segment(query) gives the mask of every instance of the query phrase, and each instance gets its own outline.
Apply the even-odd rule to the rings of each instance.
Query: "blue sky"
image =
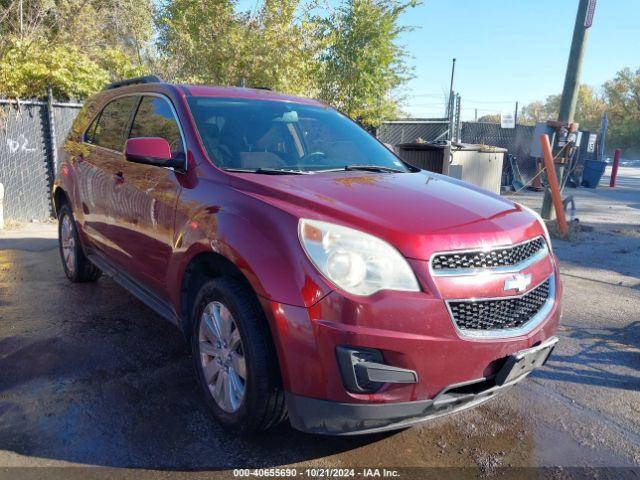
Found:
[[[579,0],[425,0],[422,5],[409,11],[402,20],[403,24],[418,27],[415,31],[405,33],[401,40],[410,53],[409,65],[414,66],[416,78],[407,85],[405,93],[412,99],[404,109],[415,116],[437,116],[442,114],[450,80],[451,58],[457,58],[455,88],[462,95],[463,119],[472,119],[477,107],[479,116],[513,108],[517,100],[521,105],[561,92],[577,7]],[[640,0],[598,0],[594,22],[590,30],[584,61],[582,82],[597,87],[624,67],[640,68]],[[250,9],[256,4],[255,0],[240,0],[239,8]]]

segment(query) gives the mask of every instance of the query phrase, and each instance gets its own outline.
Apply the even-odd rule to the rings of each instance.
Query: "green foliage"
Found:
[[[575,121],[579,123],[581,129],[594,132],[599,130],[603,113],[607,113],[609,117],[608,137],[607,144],[612,148],[620,148],[640,153],[640,69],[634,71],[630,68],[626,68],[617,73],[614,79],[606,82],[601,89],[597,90],[585,85],[580,86],[575,116]],[[561,100],[560,95],[551,95],[544,102],[536,101],[524,107],[519,118],[519,123],[528,124],[552,119],[557,120]]]
[[[501,121],[501,115],[499,114],[486,114],[488,115],[484,115],[479,118],[478,117],[478,122],[495,123],[500,123]]]
[[[574,120],[580,124],[580,128],[584,130],[594,131],[598,129],[600,125],[601,118],[606,108],[606,104],[601,94],[588,85],[581,85],[579,89]],[[524,106],[519,117],[520,123],[532,125],[537,122],[549,120],[557,120],[561,101],[561,95],[550,95],[544,102],[536,101]]]
[[[114,48],[107,48],[102,51],[99,63],[103,70],[108,73],[110,82],[112,81],[146,75],[148,72],[148,68],[140,63],[132,61],[130,54],[120,49]]]
[[[40,97],[45,95],[47,87],[51,86],[57,98],[83,98],[100,89],[107,82],[143,73],[147,70],[145,57],[152,37],[153,13],[150,0],[23,0],[23,15],[19,15],[18,0],[3,0],[0,7],[0,96],[17,97]]]
[[[315,58],[319,46],[314,37],[314,33],[317,27],[314,21],[309,18],[308,11],[312,5],[301,5],[300,0],[265,0],[257,18],[250,18],[248,22],[249,34],[245,36],[248,40],[248,50],[243,57],[244,63],[242,70],[251,81],[251,85],[268,86],[276,90],[290,93],[311,96],[317,91],[317,80],[314,76],[315,68]],[[299,10],[303,10],[300,17],[296,15]]]
[[[0,95],[15,98],[25,98],[41,96],[45,94],[48,86],[52,87],[54,95],[60,98],[82,98],[98,90],[109,78],[107,71],[81,53],[76,47],[59,45],[51,46],[42,41],[27,43],[13,38],[10,43],[6,46],[0,59]]]
[[[603,88],[606,101],[608,106],[607,110],[610,122],[608,145],[614,148],[620,148],[640,154],[640,69],[634,70],[627,68],[617,73],[614,79],[606,82]]]
[[[410,79],[410,72],[405,63],[406,52],[397,42],[399,35],[407,29],[398,26],[399,16],[410,7],[415,6],[416,2],[369,0],[348,0],[331,15],[322,21],[323,28],[322,35],[326,49],[321,54],[320,96],[329,103],[363,124],[377,126],[386,118],[397,116],[397,102],[391,97],[392,91]]]
[[[410,78],[410,72],[406,66],[404,49],[397,44],[398,37],[405,29],[398,26],[399,16],[416,2],[369,0],[348,0],[332,12],[319,14],[314,2],[299,0],[265,0],[254,13],[238,13],[234,0],[174,0],[165,6],[159,20],[159,47],[164,59],[159,65],[164,77],[183,82],[237,85],[243,78],[247,86],[265,86],[287,93],[318,97],[367,125],[375,125],[397,113],[397,102],[391,96],[391,92]]]
[[[22,0],[23,16],[19,17],[18,0],[0,0],[0,96],[23,97],[43,97],[49,84],[58,98],[84,98],[102,87],[106,82],[153,72],[173,82],[237,85],[242,79],[247,86],[265,86],[282,92],[320,98],[366,125],[374,126],[398,113],[398,100],[391,95],[412,76],[406,65],[406,51],[398,43],[398,36],[407,29],[399,26],[400,15],[416,4],[416,0],[345,0],[334,10],[328,10],[316,0],[261,0],[252,12],[239,12],[237,0],[168,0],[163,4],[157,3],[159,11],[155,20],[152,0]]]
[[[204,0],[174,0],[165,7],[159,19],[160,39],[159,45],[166,61],[160,65],[164,77],[175,81],[224,85],[238,85],[243,78],[248,86],[268,86],[274,89],[291,93],[309,94],[314,88],[311,75],[314,52],[308,40],[309,23],[296,17],[300,0],[266,0],[256,14],[236,13],[236,1],[226,0],[212,2]]]
[[[244,36],[235,13],[235,0],[220,0],[212,2],[207,0],[173,0],[165,6],[158,21],[159,33],[159,45],[165,60],[159,64],[163,69],[162,76],[168,80],[192,83],[203,83],[226,84],[237,82],[239,76],[236,54],[244,50]]]

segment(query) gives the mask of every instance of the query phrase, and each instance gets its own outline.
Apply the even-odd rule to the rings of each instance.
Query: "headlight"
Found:
[[[518,205],[523,209],[531,214],[537,219],[541,226],[543,230],[545,238],[549,248],[549,251],[552,252],[552,247],[550,235],[548,229],[544,220],[537,212],[530,208],[524,205],[517,202],[513,202]]]
[[[321,273],[341,289],[354,295],[370,295],[381,290],[420,291],[415,275],[405,259],[396,249],[386,242],[376,237],[350,228],[325,222],[305,219],[299,219],[299,236],[302,246],[313,263]]]

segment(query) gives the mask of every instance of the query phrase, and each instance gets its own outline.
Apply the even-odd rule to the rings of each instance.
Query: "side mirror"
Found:
[[[136,138],[131,138],[126,141],[125,148],[125,157],[129,162],[144,164],[162,167],[170,167],[184,169],[185,163],[183,158],[172,158],[170,147],[166,139],[158,137],[140,137]]]

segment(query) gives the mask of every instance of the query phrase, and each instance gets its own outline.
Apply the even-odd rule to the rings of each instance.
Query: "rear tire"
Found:
[[[267,429],[278,424],[286,418],[286,411],[278,364],[269,333],[267,322],[254,294],[247,286],[234,278],[220,278],[206,282],[201,286],[192,309],[192,327],[191,344],[195,370],[207,406],[223,427],[241,433],[249,433]]]
[[[93,265],[85,255],[79,240],[76,224],[72,211],[69,205],[65,203],[60,209],[58,218],[59,222],[58,230],[59,236],[59,250],[64,271],[68,279],[75,283],[96,281],[100,277],[102,273],[95,265]]]

